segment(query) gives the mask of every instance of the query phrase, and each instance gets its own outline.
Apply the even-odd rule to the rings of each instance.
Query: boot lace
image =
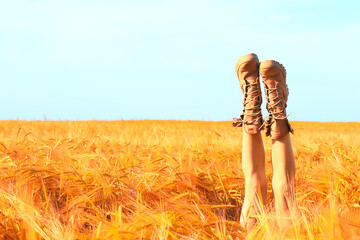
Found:
[[[283,107],[281,103],[283,99],[279,97],[279,93],[277,87],[275,86],[274,88],[270,88],[265,85],[265,91],[267,98],[267,109],[269,113],[269,116],[265,117],[264,121],[261,127],[261,128],[265,127],[265,132],[266,136],[271,136],[271,126],[275,121],[276,120],[284,120],[288,118],[288,117],[291,113],[287,115],[285,114],[286,102]],[[290,126],[290,132],[292,133],[294,132],[292,128]],[[288,88],[286,84],[286,89],[288,93]]]
[[[236,127],[240,127],[244,124],[256,124],[262,121],[262,117],[260,105],[261,104],[259,100],[260,89],[257,87],[258,81],[256,81],[253,83],[247,83],[247,81],[246,80],[244,95],[245,100],[243,112],[240,116],[240,118],[233,118],[233,127],[238,128]],[[254,106],[250,107],[249,104],[253,102],[255,102]],[[252,113],[248,110],[259,110],[256,112]],[[245,120],[244,121],[245,116],[249,116],[249,119]]]
[[[265,90],[265,91],[267,98],[267,109],[269,112],[269,117],[271,117],[274,119],[280,120],[281,119],[286,119],[287,117],[285,113],[286,104],[286,102],[284,106],[281,106],[282,101],[283,99],[279,97],[279,93],[277,87],[271,88],[266,87]],[[280,106],[276,106],[279,105],[280,105]],[[280,108],[280,112],[279,110]]]

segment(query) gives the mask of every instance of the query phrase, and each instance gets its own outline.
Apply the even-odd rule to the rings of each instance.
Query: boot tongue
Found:
[[[268,88],[268,93],[269,93],[268,97],[270,100],[269,105],[271,113],[275,114],[276,113],[281,113],[282,111],[282,103],[277,101],[281,100],[280,99],[278,95],[279,94],[277,88],[277,81],[266,79],[264,82]]]
[[[246,102],[247,102],[246,106],[245,113],[252,114],[258,113],[259,111],[259,102],[260,100],[258,96],[259,96],[258,87],[254,84],[258,82],[257,78],[249,78],[247,79],[246,80],[247,84],[249,84],[247,93],[248,93]],[[250,108],[252,109],[249,109]]]

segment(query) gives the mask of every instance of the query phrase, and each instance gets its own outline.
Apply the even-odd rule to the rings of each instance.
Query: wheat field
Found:
[[[244,191],[244,179],[241,167],[241,154],[242,136],[241,129],[234,130],[229,122],[181,121],[16,121],[0,121],[0,239],[245,239],[360,239],[360,123],[338,123],[292,122],[295,132],[292,138],[296,162],[296,196],[300,214],[292,217],[290,226],[280,230],[276,223],[271,192],[271,140],[264,137],[268,185],[268,204],[252,231],[246,232],[238,223]]]

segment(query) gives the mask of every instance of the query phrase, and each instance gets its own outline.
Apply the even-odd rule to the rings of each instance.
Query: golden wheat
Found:
[[[170,121],[0,121],[0,239],[244,239],[355,239],[360,237],[360,123],[337,123],[293,122],[295,133],[292,137],[296,161],[296,194],[300,215],[291,217],[292,225],[284,230],[277,227],[272,206],[273,198],[271,194],[271,139],[265,141],[269,204],[251,233],[246,234],[238,222],[244,191],[244,180],[241,168],[241,129],[233,130],[230,122]]]

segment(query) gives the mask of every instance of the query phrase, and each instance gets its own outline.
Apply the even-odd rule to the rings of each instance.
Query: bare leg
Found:
[[[251,217],[259,213],[259,208],[258,208],[261,203],[266,204],[267,186],[266,182],[265,167],[265,152],[262,139],[261,133],[259,132],[255,134],[248,134],[243,130],[242,162],[242,165],[245,178],[245,195],[240,218],[240,223],[243,227],[248,229],[252,227],[255,223],[255,219]]]
[[[289,211],[295,211],[297,210],[294,191],[295,169],[295,163],[293,150],[289,133],[280,139],[276,140],[272,139],[272,154],[273,176],[272,184],[275,201],[275,207],[276,211],[279,216],[287,216],[289,213]]]

